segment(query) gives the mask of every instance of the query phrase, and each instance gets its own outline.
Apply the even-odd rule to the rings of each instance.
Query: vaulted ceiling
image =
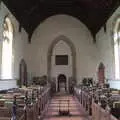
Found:
[[[28,32],[29,36],[30,37],[37,26],[43,21],[47,18],[53,15],[60,14],[65,14],[73,16],[77,18],[85,24],[91,32],[94,37],[95,35],[102,26],[105,25],[105,24],[107,20],[112,14],[115,10],[120,4],[120,0],[3,0],[3,1],[10,10],[12,13],[20,23],[23,28]]]

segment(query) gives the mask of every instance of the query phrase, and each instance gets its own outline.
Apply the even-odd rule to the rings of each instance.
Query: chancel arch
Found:
[[[53,41],[50,47],[49,46],[48,55],[48,77],[49,81],[54,80],[55,83],[56,81],[56,91],[58,88],[58,79],[57,79],[60,74],[65,74],[65,75],[67,78],[67,89],[69,92],[69,83],[74,83],[75,85],[76,81],[76,53],[75,48],[73,44],[68,37],[64,36],[65,35],[61,35],[57,37]],[[64,61],[63,61],[62,65],[60,62],[61,65],[57,65],[59,64],[59,59],[65,59],[63,60],[67,59],[66,60],[68,59],[68,63]],[[75,81],[73,82],[69,82],[69,80]],[[57,61],[58,63],[58,64],[56,63]],[[58,62],[57,60],[58,58]]]

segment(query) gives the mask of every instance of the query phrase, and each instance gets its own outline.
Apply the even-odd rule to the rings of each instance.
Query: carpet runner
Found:
[[[58,95],[54,96],[50,102],[48,109],[43,120],[89,120],[89,117],[87,113],[83,110],[78,101],[74,96],[67,95],[63,95],[61,96]],[[68,111],[69,108],[69,112],[68,116],[67,114],[64,114],[60,115],[60,110],[61,112],[66,111]]]

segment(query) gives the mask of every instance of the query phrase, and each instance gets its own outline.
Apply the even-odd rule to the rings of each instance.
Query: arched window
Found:
[[[120,17],[118,17],[115,22],[114,31],[113,29],[114,35],[114,50],[115,64],[115,77],[116,79],[120,79]]]
[[[12,48],[13,34],[13,27],[10,19],[8,18],[10,17],[5,17],[3,25],[3,39],[2,54],[2,73],[1,75],[2,79],[12,79]]]

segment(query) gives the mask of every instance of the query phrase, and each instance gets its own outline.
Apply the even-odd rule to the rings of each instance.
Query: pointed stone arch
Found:
[[[59,35],[61,36],[56,37],[51,44],[48,50],[47,63],[47,69],[48,79],[51,80],[51,58],[53,51],[54,48],[57,43],[62,40],[63,41],[69,46],[71,50],[72,62],[72,71],[73,75],[72,78],[75,82],[76,84],[76,51],[74,45],[69,38],[63,35]]]

